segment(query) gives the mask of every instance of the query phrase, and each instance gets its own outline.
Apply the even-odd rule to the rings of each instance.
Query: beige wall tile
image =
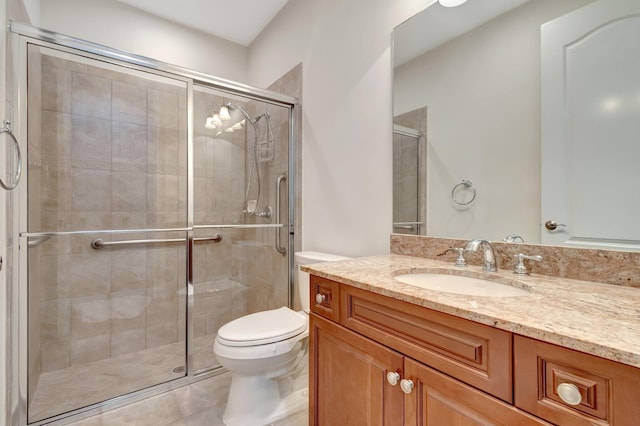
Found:
[[[164,128],[157,126],[149,126],[147,137],[147,169],[149,173],[160,173],[177,175],[179,170],[179,134],[176,129],[168,128]]]
[[[147,175],[147,211],[161,211],[176,212],[178,207],[178,195],[179,191],[178,182],[178,177],[174,175]]]
[[[73,159],[111,162],[111,123],[108,119],[73,115],[71,118],[72,129],[71,130],[71,154]]]
[[[70,365],[76,365],[83,364],[101,359],[108,358],[110,353],[110,335],[106,334],[90,337],[85,339],[73,340],[70,343]]]
[[[68,299],[59,299],[55,300],[41,301],[41,332],[42,339],[49,340],[55,340],[60,341],[69,339],[71,330],[71,301]]]
[[[112,146],[111,159],[113,163],[132,164],[146,166],[147,162],[147,129],[146,125],[113,121],[112,124]]]
[[[103,252],[98,252],[94,254],[74,254],[57,256],[57,280],[64,285],[68,285],[70,297],[81,297],[99,295],[105,296],[109,294],[111,290],[111,259],[109,253]]]
[[[44,65],[42,68],[42,110],[70,113],[72,101],[72,74],[70,70],[62,69]],[[43,65],[47,60],[43,58]]]
[[[42,154],[46,155],[71,156],[71,131],[72,127],[71,114],[64,112],[42,110],[41,140]]]
[[[147,177],[146,173],[132,172],[111,172],[111,208],[115,211],[145,211],[146,207]]]
[[[176,323],[171,321],[163,322],[153,324],[147,327],[146,334],[146,340],[147,348],[156,347],[176,342],[178,334],[177,331]]]
[[[146,308],[150,300],[143,288],[138,290],[114,292],[111,297],[112,327],[112,333],[117,333],[132,330],[143,330],[141,345],[144,344],[144,330],[146,326]],[[126,353],[133,352],[133,350],[123,349]]]
[[[136,290],[145,288],[147,266],[146,268],[147,252],[145,247],[128,249],[124,248],[112,252],[111,287],[113,292],[125,290]]]
[[[43,290],[42,300],[49,301],[67,298],[71,296],[70,281],[60,280],[58,276],[60,266],[58,260],[58,256],[43,256],[40,261],[43,281],[42,284],[42,292]]]
[[[72,194],[72,208],[77,211],[83,210],[88,211],[111,211],[111,187],[111,173],[107,171],[83,169],[73,169],[71,178],[73,191]]]
[[[71,358],[69,341],[63,340],[48,340],[46,339],[42,341],[41,351],[42,349],[41,358],[42,371],[45,372],[63,369],[71,365]]]
[[[147,283],[147,288],[154,288],[163,292],[174,292],[178,290],[178,283],[183,283],[186,278],[177,273],[180,269],[177,260],[178,250],[184,251],[184,245],[180,248],[166,248],[158,247],[148,248],[147,253],[146,275]]]
[[[114,356],[140,351],[145,349],[146,345],[146,332],[144,328],[138,328],[119,332],[113,334],[111,340],[111,355]]]
[[[72,173],[69,168],[61,167],[55,164],[48,164],[45,159],[45,164],[43,164],[43,177],[41,187],[41,194],[39,198],[41,201],[39,207],[44,210],[70,210],[72,205]],[[30,180],[30,184],[34,183]]]
[[[147,89],[143,86],[136,84],[132,84],[116,81],[112,81],[112,120],[130,123],[143,124],[147,124]]]
[[[151,126],[154,126],[178,130],[179,117],[178,104],[178,95],[169,91],[150,88],[147,93],[148,105],[148,119],[147,123]]]
[[[97,295],[95,296],[73,298],[71,301],[71,341],[99,335],[106,335],[110,333],[111,326],[110,321],[111,315],[108,295]]]
[[[71,111],[74,115],[78,115],[96,117],[103,119],[111,119],[111,81],[106,79],[87,75],[82,73],[72,72],[71,92],[72,96]]]

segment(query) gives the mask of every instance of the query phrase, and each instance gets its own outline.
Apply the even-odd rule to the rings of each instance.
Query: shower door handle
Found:
[[[280,224],[282,223],[280,215],[281,211],[281,186],[282,182],[286,181],[287,176],[284,172],[283,174],[277,177],[276,184],[276,192],[275,211],[275,215],[277,223]],[[284,256],[286,253],[286,248],[281,246],[280,235],[281,228],[277,227],[275,230],[275,248],[278,252]]]

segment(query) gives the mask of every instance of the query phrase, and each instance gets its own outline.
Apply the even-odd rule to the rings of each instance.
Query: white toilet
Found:
[[[324,253],[307,251],[295,253],[297,287],[303,311],[297,312],[286,307],[252,314],[236,319],[222,326],[218,331],[213,350],[220,364],[231,372],[232,378],[229,395],[223,418],[224,423],[229,426],[253,426],[264,425],[284,417],[304,407],[308,401],[308,392],[306,388],[298,390],[281,388],[277,380],[293,372],[297,366],[304,366],[308,348],[309,274],[300,271],[298,265],[338,260],[344,260],[349,258]]]

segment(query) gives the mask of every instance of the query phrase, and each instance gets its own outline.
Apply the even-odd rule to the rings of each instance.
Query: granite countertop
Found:
[[[352,286],[529,337],[588,353],[636,367],[640,367],[640,289],[535,274],[522,276],[513,274],[511,270],[501,270],[496,273],[483,273],[481,267],[456,268],[452,263],[416,257],[391,254],[301,266],[301,270]],[[523,296],[499,298],[453,294],[425,289],[402,283],[393,279],[395,275],[435,268],[451,274],[469,273],[479,274],[499,280],[516,280],[518,285],[529,289],[530,293]]]

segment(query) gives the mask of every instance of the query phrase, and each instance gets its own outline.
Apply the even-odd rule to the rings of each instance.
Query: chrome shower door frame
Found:
[[[288,226],[284,224],[288,238],[288,283],[289,305],[293,308],[293,253],[294,241],[296,154],[296,113],[299,109],[299,102],[296,98],[230,81],[111,48],[18,23],[10,23],[11,47],[11,84],[9,96],[12,100],[13,127],[25,153],[27,141],[27,49],[29,44],[45,47],[176,80],[187,84],[187,219],[185,228],[158,229],[96,230],[72,232],[43,232],[29,233],[27,227],[27,174],[8,201],[8,245],[10,249],[7,264],[8,306],[11,319],[9,326],[10,351],[7,355],[8,372],[8,413],[0,422],[21,426],[46,424],[55,421],[76,421],[104,411],[121,406],[186,385],[222,372],[220,367],[208,371],[196,372],[193,368],[193,254],[195,229],[204,227],[227,228],[241,228],[245,226],[232,224],[224,225],[196,226],[194,222],[194,178],[193,174],[194,154],[193,92],[194,84],[209,86],[217,90],[288,108],[290,128],[288,145],[289,151],[288,194],[290,202]],[[30,237],[52,237],[83,233],[97,233],[109,234],[158,231],[185,231],[187,296],[186,301],[186,376],[76,410],[69,414],[62,414],[45,420],[27,423],[28,343],[27,244]],[[278,228],[283,224],[263,225],[264,228]]]

